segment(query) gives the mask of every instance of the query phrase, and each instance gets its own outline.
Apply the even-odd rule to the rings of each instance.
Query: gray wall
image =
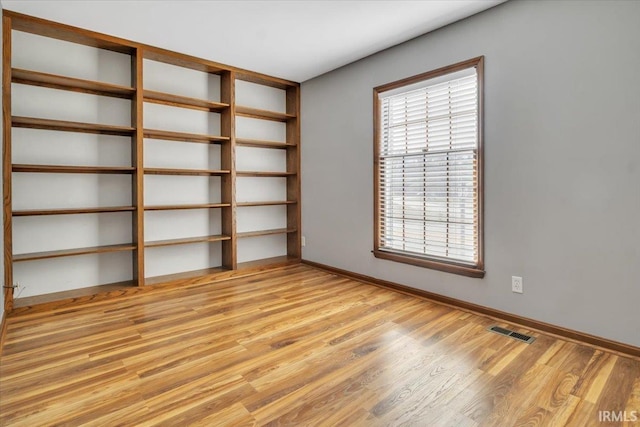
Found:
[[[640,99],[640,2],[513,1],[303,83],[302,88],[302,162],[304,259],[314,261],[433,292],[618,341],[640,346]],[[486,278],[468,278],[373,258],[372,87],[485,54],[485,230]],[[511,293],[511,275],[524,277],[524,295]]]

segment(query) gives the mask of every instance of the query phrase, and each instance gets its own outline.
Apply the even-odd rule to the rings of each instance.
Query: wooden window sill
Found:
[[[485,274],[485,270],[478,266],[467,266],[422,258],[420,257],[388,252],[377,250],[373,250],[373,255],[377,258],[403,263],[445,272],[476,278],[483,278]]]

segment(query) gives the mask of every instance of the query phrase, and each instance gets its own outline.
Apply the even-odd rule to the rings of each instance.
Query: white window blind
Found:
[[[432,259],[471,265],[477,265],[479,255],[478,234],[478,80],[475,67],[385,92],[379,93],[379,164],[378,188],[379,250],[413,255]]]

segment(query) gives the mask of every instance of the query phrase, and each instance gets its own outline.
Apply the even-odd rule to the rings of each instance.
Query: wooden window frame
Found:
[[[481,278],[485,276],[484,263],[484,238],[483,201],[484,195],[483,162],[483,131],[484,55],[474,58],[379,86],[373,89],[374,124],[374,244],[373,255],[377,258],[383,259],[476,278]],[[406,252],[393,252],[382,250],[380,243],[380,213],[381,209],[380,190],[380,140],[382,136],[380,131],[381,119],[381,107],[378,94],[473,67],[476,68],[478,83],[478,106],[477,110],[478,120],[477,133],[477,198],[478,210],[477,225],[478,245],[477,249],[478,255],[476,264],[472,265],[434,258],[427,255],[423,256]]]

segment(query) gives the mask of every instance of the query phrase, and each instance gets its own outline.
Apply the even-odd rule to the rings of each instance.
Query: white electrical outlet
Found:
[[[523,278],[518,276],[512,276],[512,292],[517,293],[523,293]]]
[[[301,245],[302,247],[306,246],[306,240],[305,236],[302,236],[301,239]]]

